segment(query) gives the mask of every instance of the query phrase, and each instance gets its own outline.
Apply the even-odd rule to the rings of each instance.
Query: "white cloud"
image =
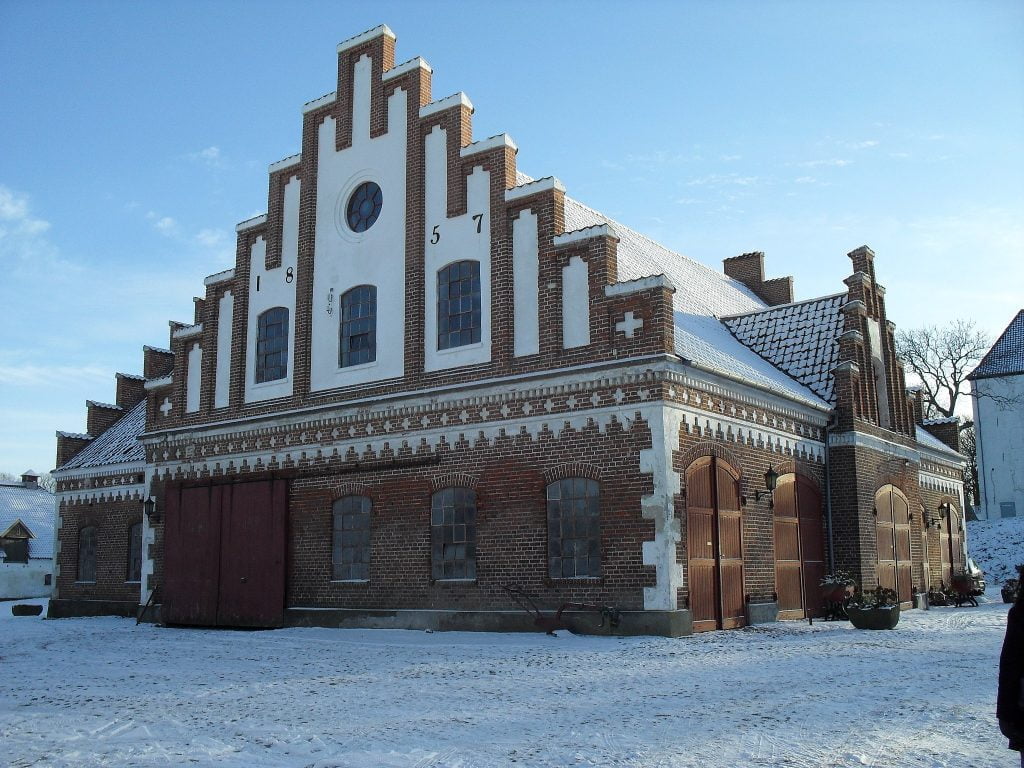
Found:
[[[687,186],[710,186],[714,187],[727,186],[752,186],[760,181],[759,177],[753,176],[743,176],[733,173],[731,174],[711,174],[701,177],[694,178],[687,182]]]
[[[0,223],[0,237],[15,234],[30,236],[35,236],[47,231],[50,227],[49,222],[33,217],[30,213],[30,208],[28,198],[17,194],[5,186],[0,185]]]
[[[725,155],[722,155],[720,159],[725,162],[731,162],[741,160],[743,156],[736,154],[729,154]]]
[[[794,178],[794,182],[798,184],[812,184],[817,182],[816,178],[809,176],[802,176],[795,179]]]
[[[84,382],[107,382],[113,375],[109,369],[94,365],[86,366],[58,365],[39,365],[31,363],[0,363],[0,382],[12,386],[32,386],[65,385],[73,382],[76,387]]]
[[[191,153],[187,156],[190,160],[204,164],[212,168],[222,168],[225,164],[223,156],[218,146],[211,146],[196,152]]]
[[[851,149],[867,149],[875,147],[879,145],[878,140],[866,140],[864,141],[847,143],[846,146]]]
[[[223,230],[204,228],[199,231],[195,238],[199,244],[209,248],[216,248],[224,245],[227,240],[227,233]]]
[[[796,164],[801,167],[819,167],[823,166],[836,167],[844,167],[852,164],[853,161],[841,158],[833,158],[829,159],[825,159],[801,162]]]
[[[172,217],[167,216],[163,216],[151,210],[146,214],[146,218],[152,222],[155,229],[162,234],[169,237],[176,235],[178,230],[177,223]]]

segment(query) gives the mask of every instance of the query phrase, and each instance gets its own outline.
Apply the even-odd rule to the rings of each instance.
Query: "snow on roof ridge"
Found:
[[[92,400],[87,400],[87,406],[92,406],[116,410],[125,410],[122,406],[115,404],[106,403],[98,401]]]
[[[470,155],[486,151],[495,148],[503,146],[509,147],[518,153],[518,147],[508,134],[503,132],[487,138],[471,143],[460,149],[460,157],[464,158]]]
[[[173,355],[172,351],[168,349],[153,346],[149,345],[144,345],[144,351],[150,351],[163,354]]]
[[[136,380],[140,380],[144,381],[145,377],[141,375],[125,373],[121,372],[117,372],[115,375],[129,379]]]
[[[297,153],[292,155],[271,163],[268,167],[268,172],[272,173],[276,171],[296,165],[298,165],[301,161],[301,153]]]
[[[301,111],[305,114],[327,104],[331,103],[336,100],[337,96],[336,91],[332,91],[321,96],[304,103]]]
[[[924,419],[922,423],[924,425],[934,425],[950,423],[959,421],[958,417],[954,416],[944,417]]]
[[[837,299],[846,296],[847,292],[838,292],[838,293],[795,301],[784,304],[772,305],[759,310],[730,315],[724,315],[720,319],[724,320],[741,318],[773,311],[782,310],[817,302]]]
[[[337,46],[337,54],[383,35],[389,37],[393,40],[397,39],[392,30],[385,24],[381,24],[374,27],[340,42]]]
[[[68,438],[73,439],[86,439],[91,440],[95,438],[87,433],[76,433],[61,431],[56,431],[56,436]]]
[[[419,117],[426,117],[456,106],[465,106],[472,112],[474,109],[472,103],[464,92],[460,91],[443,98],[429,103],[419,108]]]
[[[433,72],[432,68],[420,55],[395,66],[391,69],[383,73],[382,80],[388,80],[399,76],[415,69],[424,69],[429,73]]]
[[[266,224],[267,220],[267,214],[261,214],[238,223],[235,228],[237,233],[245,230],[250,229]]]

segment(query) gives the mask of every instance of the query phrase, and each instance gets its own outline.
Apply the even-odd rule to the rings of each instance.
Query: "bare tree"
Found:
[[[917,329],[899,330],[896,336],[897,353],[911,373],[921,382],[925,401],[925,415],[930,418],[954,416],[960,396],[967,396],[967,375],[974,369],[991,346],[991,341],[985,333],[977,328],[973,321],[955,320],[945,327],[929,326]]]

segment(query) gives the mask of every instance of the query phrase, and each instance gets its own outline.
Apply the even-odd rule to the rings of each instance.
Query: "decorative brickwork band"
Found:
[[[742,478],[742,462],[729,450],[724,446],[718,443],[709,441],[701,441],[680,455],[680,462],[682,466],[687,468],[701,457],[713,456],[722,459],[738,470]]]
[[[462,472],[450,472],[435,476],[431,480],[432,490],[437,491],[446,488],[456,487],[475,488],[480,477],[474,475]]]
[[[598,466],[591,464],[576,462],[563,464],[549,468],[544,471],[543,475],[546,485],[561,479],[572,477],[578,477],[600,481],[601,479],[601,470]]]

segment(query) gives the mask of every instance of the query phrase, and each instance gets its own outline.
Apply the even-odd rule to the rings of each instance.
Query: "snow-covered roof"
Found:
[[[765,303],[744,285],[728,276],[665,247],[567,196],[565,202],[565,230],[569,232],[601,224],[610,225],[619,239],[617,253],[619,281],[626,281],[664,273],[676,288],[673,299],[676,330],[676,352],[693,365],[730,379],[748,384],[812,407],[828,410],[831,406],[811,389],[787,375],[736,339],[718,318],[761,311],[766,308]],[[528,183],[529,177],[524,177],[519,183]]]
[[[967,378],[975,379],[1024,374],[1024,310],[1020,310],[1012,321],[982,360],[978,366]]]
[[[92,467],[141,461],[145,460],[145,453],[138,439],[145,427],[146,404],[144,399],[130,411],[92,441],[86,448],[63,465],[57,470]]]
[[[919,445],[935,453],[940,453],[949,458],[961,462],[965,460],[961,454],[953,450],[948,446],[919,425],[915,425],[915,436]]]
[[[19,519],[33,536],[29,541],[29,557],[46,559],[53,558],[53,537],[56,508],[54,495],[45,489],[37,487],[27,487],[22,483],[1,483],[0,488],[0,532],[6,531]]]
[[[831,372],[838,360],[839,352],[838,337],[843,326],[841,307],[846,300],[846,293],[773,307],[757,312],[723,318],[723,322],[739,340],[793,378],[805,385],[827,402],[834,403],[833,379]]]

